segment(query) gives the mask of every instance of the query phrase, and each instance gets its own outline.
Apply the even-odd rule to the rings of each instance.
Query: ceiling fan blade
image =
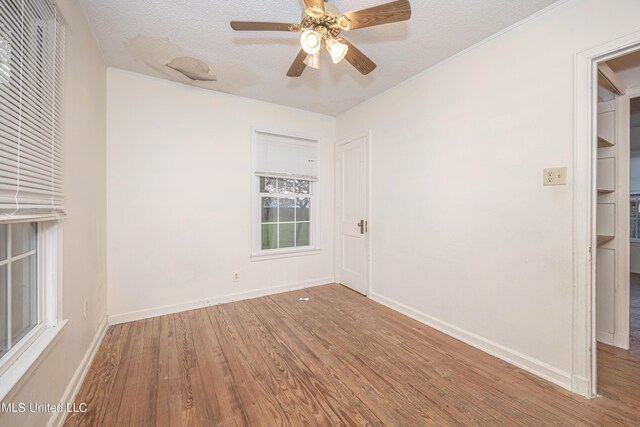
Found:
[[[344,15],[351,20],[350,30],[408,20],[411,16],[411,7],[408,0],[400,0],[353,12],[347,13]]]
[[[366,75],[373,71],[377,66],[374,62],[347,40],[342,38],[343,43],[347,44],[348,48],[345,59],[359,71],[364,75]]]
[[[296,57],[287,73],[287,77],[297,77],[301,76],[306,66],[304,62],[307,56],[307,54],[302,48]]]
[[[315,7],[320,9],[324,11],[325,9],[324,4],[324,0],[304,0],[305,7],[307,8],[311,7]]]
[[[292,30],[291,28],[293,24],[282,23],[264,22],[240,21],[231,21],[230,25],[234,30],[239,31],[298,31],[296,30]]]

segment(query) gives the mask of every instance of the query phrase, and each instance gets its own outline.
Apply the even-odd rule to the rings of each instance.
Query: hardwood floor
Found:
[[[502,425],[506,426],[577,425],[640,425],[638,361],[628,361],[629,375],[612,381],[605,396],[587,401],[504,362],[423,325],[338,285],[328,285],[319,287],[118,325],[109,329],[77,398],[77,403],[87,402],[88,413],[70,416],[64,425],[147,426],[188,426],[365,425],[415,426],[434,425]],[[621,385],[634,396],[624,397],[614,395]],[[297,300],[309,296],[309,303]]]
[[[640,275],[631,273],[630,342],[630,349],[626,350],[599,343],[597,359],[598,365],[598,393],[607,398],[626,406],[635,411],[640,410]]]

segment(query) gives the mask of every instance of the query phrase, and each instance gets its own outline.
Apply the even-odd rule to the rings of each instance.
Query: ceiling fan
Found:
[[[304,0],[305,8],[301,23],[295,24],[264,22],[232,21],[230,26],[237,31],[278,31],[303,32],[300,39],[302,48],[296,57],[287,74],[290,77],[300,77],[307,65],[313,68],[319,68],[319,55],[323,43],[335,64],[345,59],[364,75],[368,74],[376,68],[376,64],[347,40],[340,36],[342,32],[368,27],[408,20],[411,16],[411,8],[408,0],[399,0],[362,10],[343,14],[339,12],[337,8],[324,0]]]

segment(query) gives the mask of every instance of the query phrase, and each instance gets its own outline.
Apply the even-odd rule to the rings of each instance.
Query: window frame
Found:
[[[37,222],[33,221],[26,222],[12,222],[4,224],[7,228],[6,240],[7,258],[0,261],[0,267],[7,266],[6,273],[6,291],[7,301],[5,301],[7,308],[6,328],[7,342],[12,344],[5,354],[0,356],[0,376],[3,372],[1,362],[10,354],[12,349],[19,345],[30,335],[33,330],[38,328],[44,316],[39,302],[43,294],[43,287],[40,278],[40,250],[39,246],[40,240],[39,232],[42,226]],[[15,344],[11,342],[15,341],[12,333],[13,301],[12,289],[13,285],[12,265],[23,259],[28,258],[35,255],[36,262],[36,278],[34,291],[36,300],[35,309],[36,323],[29,331],[19,338]],[[13,255],[13,229],[16,224],[36,224],[35,235],[35,244],[33,249],[18,255]],[[1,246],[5,242],[0,242]]]
[[[314,248],[314,235],[313,224],[315,219],[313,214],[313,210],[315,206],[313,181],[309,180],[303,180],[309,183],[309,193],[284,192],[266,193],[258,191],[259,202],[260,225],[259,223],[260,242],[259,251],[270,254],[277,253],[280,251],[288,251],[296,250],[300,251],[307,250]],[[294,199],[295,204],[297,199],[309,199],[310,206],[309,211],[309,219],[305,221],[297,221],[296,217],[291,221],[280,221],[278,217],[276,222],[265,222],[262,220],[263,198],[270,198],[278,200],[278,212],[280,211],[280,199]],[[280,239],[280,234],[279,229],[282,224],[292,224],[294,227],[294,246],[282,248],[266,249],[262,249],[262,226],[267,225],[276,225],[278,231],[277,234],[278,243]],[[304,246],[297,246],[296,232],[295,230],[296,224],[309,223],[309,244]],[[269,176],[268,178],[279,180],[280,179],[298,179],[296,178],[291,178],[273,177]],[[267,178],[267,176],[258,176],[259,189],[261,185],[260,182],[263,177]]]
[[[24,220],[0,221],[1,224],[15,224],[25,222],[37,222],[36,238],[37,276],[36,290],[38,294],[36,311],[38,316],[37,324],[0,358],[0,401],[10,392],[36,361],[49,347],[66,323],[62,318],[62,220],[43,220],[25,218]]]
[[[636,226],[640,225],[640,211],[637,210],[640,205],[640,193],[632,192],[630,195],[630,208],[633,204],[632,199],[637,198],[639,199],[636,206]],[[640,237],[635,237],[637,238],[630,237],[630,243],[637,245],[640,245]],[[629,225],[633,217],[630,210],[629,215]],[[640,229],[636,231],[636,236],[640,236]],[[631,226],[629,235],[631,236]]]
[[[251,149],[252,154],[251,175],[251,199],[252,213],[251,218],[252,224],[251,228],[252,240],[250,260],[256,261],[317,254],[321,252],[320,239],[320,177],[316,180],[300,176],[286,176],[282,174],[265,175],[276,178],[309,180],[309,195],[311,206],[309,213],[309,222],[310,242],[308,246],[271,249],[262,249],[261,233],[262,223],[262,197],[296,198],[301,195],[297,193],[260,193],[260,176],[256,175],[256,158],[258,139],[257,134],[269,134],[314,142],[319,155],[319,139],[312,137],[286,132],[276,131],[260,128],[252,128]],[[320,158],[318,154],[318,172],[321,166]]]

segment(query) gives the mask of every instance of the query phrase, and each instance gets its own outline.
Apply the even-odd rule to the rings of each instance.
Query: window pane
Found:
[[[279,210],[279,222],[283,222],[294,221],[295,199],[291,198],[281,198],[279,205],[280,209]]]
[[[296,223],[296,246],[310,246],[310,240],[309,223]]]
[[[36,246],[36,223],[20,223],[11,225],[11,251],[12,257],[34,250]]]
[[[5,31],[0,30],[0,84],[8,84],[10,79],[11,74],[10,63],[11,53],[11,49],[8,37]]]
[[[8,227],[5,223],[4,225],[0,225],[0,260],[4,260],[7,259],[7,237]]]
[[[280,224],[279,229],[280,229],[279,234],[279,247],[282,248],[294,247],[294,224]]]
[[[277,182],[276,178],[266,177],[260,177],[260,192],[263,193],[275,193],[276,191],[276,186]]]
[[[7,345],[7,322],[8,318],[7,305],[7,266],[5,265],[0,268],[0,355],[1,355],[8,350]]]
[[[20,339],[30,330],[35,326],[37,321],[36,298],[36,255],[30,256],[11,263],[11,323],[11,327],[12,343],[16,343]]]
[[[273,222],[277,222],[277,213],[278,199],[270,197],[262,197],[262,223]]]
[[[295,192],[301,194],[309,194],[310,182],[311,181],[305,180],[295,180]]]
[[[263,250],[268,249],[277,249],[277,224],[263,224],[261,234],[262,232],[261,240],[262,242],[261,247]]]
[[[296,221],[309,221],[310,198],[296,198]]]
[[[278,181],[278,192],[281,193],[288,192],[293,193],[295,188],[295,181],[297,180],[291,179],[287,179],[279,178]]]

